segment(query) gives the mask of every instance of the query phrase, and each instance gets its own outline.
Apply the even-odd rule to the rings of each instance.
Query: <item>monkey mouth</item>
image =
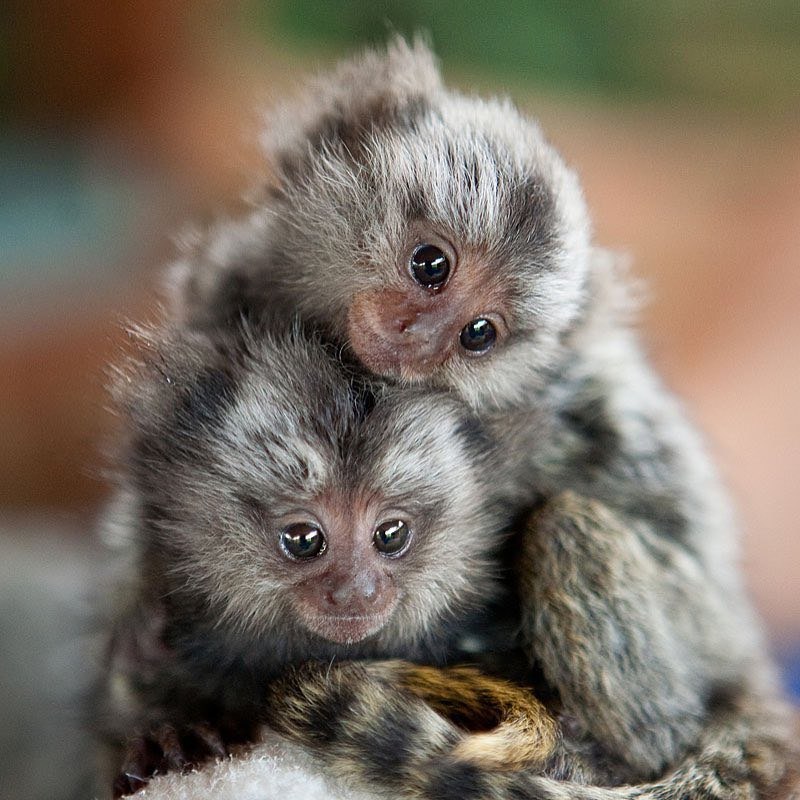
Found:
[[[397,343],[389,339],[380,330],[372,333],[368,346],[360,342],[353,342],[353,349],[359,359],[370,369],[378,374],[388,377],[396,377],[411,381],[421,380],[431,375],[441,366],[445,359],[445,354],[433,349],[432,343],[410,339],[406,342]]]
[[[381,613],[365,615],[336,615],[330,614],[318,615],[306,620],[307,627],[315,634],[329,641],[339,644],[353,644],[361,641],[378,632],[383,628],[391,614],[392,609],[388,608]]]

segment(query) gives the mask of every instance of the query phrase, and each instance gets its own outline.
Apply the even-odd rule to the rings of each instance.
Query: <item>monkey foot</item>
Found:
[[[219,730],[205,723],[197,723],[178,729],[166,722],[153,727],[145,734],[136,736],[128,742],[125,752],[123,766],[113,783],[113,797],[118,798],[130,795],[145,787],[153,775],[187,770],[209,760],[225,758],[229,753],[222,735]]]

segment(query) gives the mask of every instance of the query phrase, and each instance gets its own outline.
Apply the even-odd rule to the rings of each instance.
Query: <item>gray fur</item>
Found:
[[[346,318],[356,291],[404,288],[403,259],[420,226],[483,258],[506,293],[509,335],[482,359],[454,354],[426,376],[386,372],[385,387],[408,383],[457,395],[473,408],[496,441],[500,459],[493,486],[504,494],[508,509],[532,514],[518,536],[519,640],[531,668],[539,667],[562,705],[563,748],[543,776],[454,775],[449,791],[455,796],[550,798],[764,798],[790,791],[794,741],[790,721],[738,575],[735,526],[729,505],[701,444],[677,403],[654,377],[629,326],[627,278],[611,256],[591,246],[588,218],[577,179],[534,125],[506,101],[471,99],[443,88],[428,49],[397,40],[384,55],[369,53],[318,81],[302,103],[277,115],[265,145],[279,177],[245,219],[220,224],[191,243],[171,274],[179,323],[192,331],[227,331],[243,317],[261,333],[290,313],[352,356]],[[419,772],[405,784],[412,797],[451,797]],[[471,500],[449,483],[453,504]],[[246,415],[238,409],[232,418],[239,430]],[[333,745],[327,755],[335,764],[342,753]],[[358,743],[344,749],[350,766]]]
[[[316,342],[295,329],[254,338],[247,327],[211,335],[168,328],[141,333],[143,359],[120,371],[116,398],[127,419],[128,437],[122,452],[126,465],[106,533],[122,541],[128,553],[126,583],[120,587],[107,673],[99,699],[99,725],[119,771],[126,741],[148,736],[165,723],[179,731],[201,723],[240,718],[242,739],[265,717],[266,687],[289,667],[315,658],[329,672],[331,660],[403,657],[436,664],[457,650],[467,620],[499,594],[497,556],[509,513],[491,498],[495,459],[469,408],[443,393],[366,385]],[[356,506],[365,499],[387,514],[409,520],[414,536],[409,552],[386,565],[401,596],[391,617],[376,633],[354,644],[336,644],[310,632],[298,611],[295,587],[304,573],[279,550],[280,521],[300,508],[325,512],[327,492],[343,492],[342,504]],[[429,715],[458,739],[455,728],[430,710]]]

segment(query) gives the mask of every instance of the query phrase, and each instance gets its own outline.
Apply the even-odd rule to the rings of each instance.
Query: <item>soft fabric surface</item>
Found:
[[[300,748],[285,741],[270,737],[270,742],[256,746],[248,752],[215,764],[209,764],[198,771],[182,775],[172,774],[155,777],[146,788],[132,796],[144,800],[242,800],[339,800],[376,800],[364,794],[353,792],[322,777],[307,753]]]

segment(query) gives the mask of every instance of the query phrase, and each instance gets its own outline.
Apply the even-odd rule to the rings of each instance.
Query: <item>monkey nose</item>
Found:
[[[395,336],[406,337],[427,337],[432,333],[438,332],[442,325],[441,315],[429,310],[408,308],[396,311],[391,320],[390,329]]]
[[[422,311],[406,310],[402,312],[396,312],[392,317],[390,329],[397,335],[412,335],[420,329],[421,325],[420,318],[424,316]]]
[[[360,574],[343,579],[333,579],[326,582],[323,591],[323,598],[327,606],[339,613],[344,614],[351,613],[355,615],[374,612],[380,604],[382,599],[385,579],[377,574]]]
[[[387,341],[398,355],[402,353],[412,353],[415,361],[428,360],[437,362],[443,360],[446,349],[445,345],[450,335],[450,320],[434,310],[417,310],[407,309],[393,315],[386,329]]]

